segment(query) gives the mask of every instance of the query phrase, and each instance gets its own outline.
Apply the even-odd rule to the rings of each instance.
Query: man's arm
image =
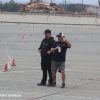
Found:
[[[38,47],[38,52],[41,53],[42,43],[42,41],[39,48]]]
[[[71,44],[66,38],[65,40],[66,44],[67,42],[68,48],[71,48],[72,45]]]
[[[47,54],[50,54],[56,51],[59,47],[58,45],[56,48],[50,48],[52,49],[48,51]]]
[[[56,42],[53,38],[51,44],[51,47],[52,49],[53,47],[52,46],[54,46],[52,45]],[[51,54],[51,52],[52,54],[51,49],[49,51],[47,51],[47,54]]]

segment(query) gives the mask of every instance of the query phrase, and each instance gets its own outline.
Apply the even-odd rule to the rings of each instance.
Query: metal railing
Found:
[[[28,22],[16,22],[4,21],[0,21],[1,24],[5,23],[12,24],[18,24],[16,25],[24,24],[28,24],[29,26],[29,24],[33,25],[37,24],[40,25],[38,24],[45,25],[62,25],[67,26],[67,25],[80,26],[100,26],[100,24],[74,24],[62,23],[40,23]]]

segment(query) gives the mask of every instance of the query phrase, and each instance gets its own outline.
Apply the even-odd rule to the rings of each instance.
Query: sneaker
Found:
[[[47,86],[50,87],[52,86],[52,83],[48,83]]]
[[[61,89],[62,88],[66,87],[65,86],[65,83],[62,83]]]
[[[46,83],[39,83],[36,85],[41,86],[46,86]]]
[[[52,85],[52,87],[55,87],[56,86],[56,82],[53,82]]]
[[[62,70],[58,69],[58,72],[61,73],[61,71]]]

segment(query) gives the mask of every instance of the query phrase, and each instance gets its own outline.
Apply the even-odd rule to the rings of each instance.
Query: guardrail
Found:
[[[66,25],[64,26],[69,25],[82,26],[100,26],[100,24],[74,24],[62,23],[41,23],[29,22],[14,22],[4,21],[0,21],[1,24],[6,23],[21,24],[29,24],[27,25],[32,24],[32,25],[36,24],[49,25]]]

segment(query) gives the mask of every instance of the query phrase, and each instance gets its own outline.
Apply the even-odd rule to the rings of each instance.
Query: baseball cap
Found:
[[[65,36],[64,33],[60,33],[57,35],[55,36],[57,37],[61,38],[59,37],[64,37]]]
[[[44,34],[50,33],[51,35],[51,30],[47,29],[44,31]]]

